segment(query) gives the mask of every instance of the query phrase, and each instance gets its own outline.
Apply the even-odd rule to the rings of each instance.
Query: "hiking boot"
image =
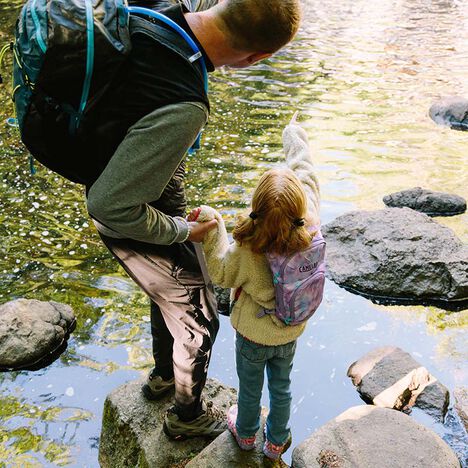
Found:
[[[175,381],[173,377],[169,380],[163,380],[162,377],[158,375],[151,372],[148,376],[147,381],[142,387],[142,391],[146,399],[151,400],[158,400],[163,396],[170,391],[174,389],[175,385]]]
[[[236,422],[238,410],[238,405],[232,405],[228,411],[227,418],[227,424],[229,430],[235,438],[240,448],[247,451],[251,450],[255,448],[255,444],[256,436],[254,435],[250,437],[244,438],[239,437],[236,426]]]
[[[206,437],[215,438],[226,430],[227,426],[225,414],[214,406],[212,402],[206,403],[202,400],[202,413],[195,419],[187,422],[180,420],[175,411],[175,407],[170,408],[166,414],[163,427],[165,434],[170,438],[174,440],[184,440],[188,438],[197,437],[201,436]]]
[[[292,441],[291,433],[287,440],[284,444],[280,445],[276,445],[267,439],[266,432],[265,430],[265,441],[263,447],[263,452],[266,458],[270,460],[264,460],[264,464],[267,466],[276,467],[276,466],[280,467],[281,465],[275,464],[273,462],[282,462],[281,455],[287,451],[291,445]],[[268,461],[274,464],[272,464],[268,465]]]

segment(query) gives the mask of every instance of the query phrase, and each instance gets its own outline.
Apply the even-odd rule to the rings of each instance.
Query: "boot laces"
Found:
[[[217,420],[223,420],[225,419],[225,415],[223,411],[219,409],[214,406],[212,401],[208,401],[210,402],[206,402],[206,411],[205,413],[207,416]]]

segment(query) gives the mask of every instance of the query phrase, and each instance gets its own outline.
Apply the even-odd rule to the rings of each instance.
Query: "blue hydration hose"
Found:
[[[159,20],[169,26],[183,37],[183,38],[188,44],[194,53],[194,54],[190,59],[190,61],[200,60],[203,75],[204,85],[204,90],[208,95],[208,75],[205,60],[200,50],[197,45],[184,29],[182,28],[175,22],[166,16],[150,9],[139,7],[127,7],[127,11],[131,14],[139,14],[149,16]],[[200,144],[201,132],[192,146],[189,150],[190,154],[200,148]]]

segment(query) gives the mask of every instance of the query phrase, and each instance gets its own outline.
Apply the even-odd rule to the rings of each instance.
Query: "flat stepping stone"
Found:
[[[449,390],[443,385],[409,354],[400,348],[387,346],[374,349],[362,357],[349,367],[347,374],[351,378],[359,393],[364,400],[377,406],[391,408],[399,410],[408,409],[415,405],[439,421],[443,421],[449,405]]]
[[[327,243],[327,273],[330,278],[342,287],[381,303],[436,305],[449,310],[461,310],[468,307],[468,246],[463,243],[451,229],[441,225],[426,215],[408,208],[389,208],[375,211],[355,211],[344,214],[322,227],[322,231]]]
[[[448,126],[453,129],[463,131],[468,131],[468,99],[458,96],[450,96],[442,99],[434,103],[429,110],[429,115],[436,124]]]
[[[434,468],[460,468],[460,463],[452,450],[437,434],[417,423],[410,417],[401,412],[369,405],[364,405],[351,408],[320,428],[293,450],[293,468]]]
[[[437,192],[418,187],[393,193],[384,197],[383,200],[386,206],[400,208],[407,207],[426,214],[429,216],[452,216],[461,214],[465,212],[467,207],[466,201],[463,197],[449,193]]]
[[[174,468],[184,465],[213,441],[210,439],[200,437],[181,441],[173,441],[166,436],[163,431],[163,424],[166,411],[173,403],[173,392],[160,400],[154,401],[145,400],[140,388],[147,379],[143,378],[138,380],[129,382],[117,388],[108,395],[105,401],[99,451],[99,461],[101,468],[155,467]],[[206,401],[212,401],[217,407],[226,411],[236,400],[236,391],[214,379],[208,379],[203,393]]]
[[[55,302],[44,302],[36,300],[19,299],[0,305],[0,370],[36,369],[49,364],[58,357],[65,348],[69,335],[75,327],[76,322],[71,306]]]
[[[251,451],[242,451],[239,447],[232,434],[228,430],[217,438],[193,459],[187,464],[185,468],[249,468],[264,467],[262,447],[264,442],[263,428],[268,412],[266,408],[262,408],[261,424],[257,436],[255,449]]]

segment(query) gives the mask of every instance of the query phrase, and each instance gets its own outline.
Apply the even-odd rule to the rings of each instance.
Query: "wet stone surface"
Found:
[[[454,390],[455,404],[455,408],[467,432],[468,432],[468,387],[459,387]]]
[[[452,450],[440,437],[405,414],[385,408],[367,405],[352,407],[320,428],[311,436],[293,450],[293,467],[298,468],[393,468],[397,467],[414,468],[459,468],[460,464]]]
[[[327,271],[332,280],[351,291],[384,301],[426,304],[435,303],[443,308],[460,310],[468,305],[468,249],[452,230],[439,224],[426,215],[407,208],[388,208],[383,210],[371,211],[352,211],[323,226],[322,232],[327,242]]]
[[[35,300],[18,299],[7,303],[0,306],[0,370],[10,370],[30,368],[34,368],[50,363],[51,358],[58,357],[57,352],[63,350],[63,346],[74,328],[76,322],[71,306],[55,302],[46,302]]]
[[[268,412],[267,408],[262,408],[261,421],[260,427],[256,435],[256,441],[255,448],[250,451],[246,451],[240,450],[232,434],[228,430],[218,437],[199,454],[185,466],[188,468],[240,468],[246,467],[250,468],[263,467],[263,456],[262,447],[264,440],[263,429]]]
[[[167,410],[173,403],[173,392],[157,401],[149,401],[145,399],[141,391],[141,386],[146,381],[143,379],[132,381],[120,386],[109,394],[105,402],[99,451],[99,463],[102,468],[114,468],[134,466],[149,467],[169,467],[184,466],[192,458],[213,441],[209,439],[200,437],[181,441],[170,440],[164,433],[163,428],[164,417]],[[208,379],[203,395],[206,401],[211,401],[220,409],[227,410],[236,398],[235,390],[213,379]]]
[[[348,373],[361,396],[364,400],[378,406],[402,410],[407,409],[415,405],[436,419],[442,421],[447,411],[449,402],[449,393],[447,388],[442,384],[408,353],[397,347],[381,347],[371,351],[350,366]]]
[[[429,110],[429,115],[437,124],[449,126],[451,128],[456,130],[467,131],[468,129],[468,99],[460,96],[453,96],[444,98],[434,103]]]
[[[429,216],[452,216],[464,213],[467,207],[466,201],[463,197],[453,194],[431,191],[419,187],[414,188],[393,193],[385,196],[383,200],[386,206],[400,208],[407,207],[426,214]]]

